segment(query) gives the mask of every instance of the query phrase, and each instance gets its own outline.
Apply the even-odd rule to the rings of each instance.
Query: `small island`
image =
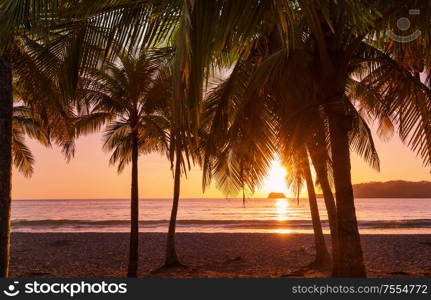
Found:
[[[282,193],[271,192],[271,194],[270,192],[267,198],[269,199],[273,199],[286,198],[286,196]]]

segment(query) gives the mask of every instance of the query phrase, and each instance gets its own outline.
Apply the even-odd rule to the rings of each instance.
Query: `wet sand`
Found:
[[[140,235],[140,248],[139,277],[305,277],[328,276],[324,273],[311,271],[303,272],[295,272],[300,268],[312,262],[314,253],[313,239],[312,235],[306,234],[219,233],[179,233],[177,237],[177,250],[181,261],[189,268],[150,273],[163,263],[166,234],[160,233],[145,233]],[[127,266],[128,234],[124,233],[12,233],[11,277],[125,277]],[[431,235],[361,235],[365,261],[369,277],[431,277]]]

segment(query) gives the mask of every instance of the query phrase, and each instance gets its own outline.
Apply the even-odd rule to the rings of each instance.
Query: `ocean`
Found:
[[[177,227],[177,232],[224,232],[228,233],[239,232],[297,233],[312,233],[312,228],[308,199],[248,199],[243,206],[242,199],[180,199]],[[12,204],[12,232],[125,232],[129,231],[130,199],[87,199],[69,199],[67,200],[14,200]],[[361,233],[372,234],[431,234],[431,199],[356,199],[356,210]],[[140,204],[140,232],[167,232],[172,201],[168,199],[141,199]],[[318,202],[324,231],[328,233],[328,223],[323,201],[319,198]]]

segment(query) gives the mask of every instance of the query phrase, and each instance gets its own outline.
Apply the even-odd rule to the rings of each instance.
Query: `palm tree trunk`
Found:
[[[318,152],[317,154],[315,149],[309,151],[310,153],[311,159],[315,169],[317,177],[320,183],[328,216],[328,220],[330,229],[331,237],[332,250],[333,272],[337,268],[336,263],[338,259],[338,243],[337,243],[336,206],[334,196],[332,192],[328,178],[326,162],[321,160]]]
[[[330,262],[330,257],[326,245],[324,238],[318,207],[314,186],[309,163],[308,161],[308,157],[306,157],[306,160],[303,164],[303,169],[304,175],[306,182],[308,194],[310,208],[314,233],[316,252],[316,256],[314,264],[317,267],[322,267],[327,266]]]
[[[13,107],[12,84],[12,75],[10,57],[5,53],[0,58],[0,277],[7,277],[9,270],[10,244],[10,225],[11,203],[11,187],[12,165],[12,115]]]
[[[132,138],[132,162],[131,181],[132,179],[131,188],[131,222],[130,241],[129,254],[128,277],[137,277],[138,261],[139,230],[139,204],[138,181],[138,142],[136,134]]]
[[[166,256],[164,267],[168,267],[181,266],[176,252],[175,241],[176,221],[177,217],[178,207],[180,192],[181,165],[181,160],[180,158],[181,152],[177,150],[176,157],[176,161],[174,177],[174,188],[173,203],[172,207],[168,233],[167,237],[167,241]]]
[[[333,166],[336,195],[338,247],[339,253],[338,259],[336,263],[337,267],[333,276],[338,277],[365,277],[366,273],[364,263],[355,209],[353,191],[351,180],[351,166],[350,159],[349,138],[348,133],[351,127],[351,122],[345,112],[334,109],[329,111],[329,118],[330,136]]]

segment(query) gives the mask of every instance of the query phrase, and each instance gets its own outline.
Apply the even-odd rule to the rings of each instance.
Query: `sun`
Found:
[[[280,160],[272,160],[271,167],[269,173],[264,181],[263,188],[263,192],[268,193],[274,192],[279,193],[284,193],[287,197],[292,193],[287,186],[286,181],[287,172],[286,168],[282,166]]]

